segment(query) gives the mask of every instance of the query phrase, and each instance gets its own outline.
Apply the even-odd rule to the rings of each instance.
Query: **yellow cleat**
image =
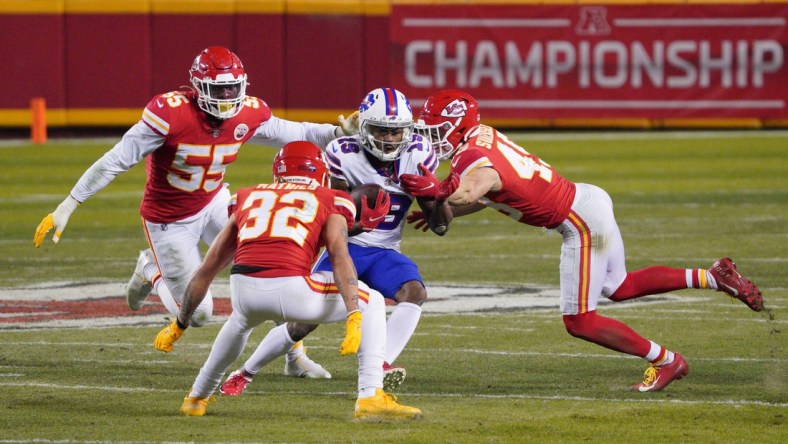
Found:
[[[187,393],[187,397],[185,397],[181,407],[181,412],[186,415],[191,416],[202,416],[206,413],[207,403],[215,401],[214,397],[201,398],[197,397],[189,397]]]
[[[355,406],[355,415],[356,419],[412,419],[420,417],[423,413],[420,409],[413,407],[401,405],[396,402],[396,396],[385,392],[381,389],[377,389],[375,395],[371,397],[358,399]]]

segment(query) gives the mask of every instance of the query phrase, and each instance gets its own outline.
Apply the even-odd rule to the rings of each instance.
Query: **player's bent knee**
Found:
[[[304,339],[307,335],[319,326],[316,324],[306,324],[302,323],[288,322],[287,325],[287,330],[289,335],[292,340],[296,342]]]
[[[587,312],[587,313],[572,315],[563,315],[563,321],[566,329],[569,334],[575,337],[582,338],[584,339],[590,337],[591,333],[593,321],[596,312]]]
[[[427,292],[421,282],[413,280],[406,283],[402,286],[395,296],[395,300],[399,303],[406,302],[421,306],[427,299]]]

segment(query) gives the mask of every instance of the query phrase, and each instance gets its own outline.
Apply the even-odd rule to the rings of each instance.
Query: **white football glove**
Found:
[[[64,201],[60,203],[54,212],[46,215],[36,229],[33,240],[35,247],[40,247],[47,233],[53,228],[55,228],[55,233],[52,239],[54,243],[58,243],[63,231],[66,226],[70,216],[80,203],[69,195]]]
[[[338,116],[339,127],[345,136],[351,136],[355,135],[359,133],[358,118],[359,120],[359,111],[356,111],[350,114],[346,120],[343,114]]]

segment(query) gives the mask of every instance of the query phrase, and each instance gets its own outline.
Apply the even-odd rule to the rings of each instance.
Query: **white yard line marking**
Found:
[[[408,397],[439,398],[468,398],[491,399],[524,399],[562,401],[597,402],[630,403],[658,403],[696,405],[752,405],[772,407],[788,407],[788,403],[775,403],[753,400],[710,400],[706,401],[694,400],[660,399],[647,398],[641,399],[625,399],[565,396],[554,396],[519,394],[504,394],[498,395],[463,393],[408,393]],[[184,390],[150,388],[146,387],[126,387],[77,385],[42,383],[32,381],[23,383],[7,382],[0,382],[0,387],[31,387],[78,390],[90,390],[125,393],[177,393],[182,394]],[[270,391],[266,392],[250,390],[246,393],[252,394],[257,393],[268,395],[333,396],[346,397],[355,395],[355,391],[316,392],[312,391]]]

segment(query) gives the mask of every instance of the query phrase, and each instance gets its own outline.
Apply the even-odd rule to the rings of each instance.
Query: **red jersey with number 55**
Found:
[[[251,137],[260,124],[271,118],[271,111],[265,102],[255,97],[247,96],[240,112],[232,118],[221,121],[220,126],[213,126],[207,115],[197,107],[194,94],[187,91],[178,91],[158,95],[149,102],[143,113],[142,121],[150,128],[164,137],[164,144],[146,158],[147,181],[141,206],[141,214],[146,220],[156,223],[167,223],[186,218],[195,214],[205,207],[222,187],[224,174],[228,165],[236,160],[241,145]]]
[[[329,217],[335,213],[345,217],[348,227],[353,228],[356,209],[351,197],[345,192],[324,187],[283,183],[273,184],[264,184],[241,189],[237,192],[236,223],[238,230],[236,251],[234,261],[235,267],[241,267],[246,270],[244,274],[257,277],[305,276],[311,274],[311,267],[323,245],[322,231]]]
[[[485,125],[481,125],[469,135],[467,144],[452,158],[451,169],[463,176],[479,168],[486,167],[494,168],[499,175],[502,183],[502,190],[494,192],[488,192],[480,202],[523,223],[535,226],[554,228],[566,219],[571,209],[575,194],[575,184],[561,176],[549,165],[511,141],[504,135],[493,128]]]

